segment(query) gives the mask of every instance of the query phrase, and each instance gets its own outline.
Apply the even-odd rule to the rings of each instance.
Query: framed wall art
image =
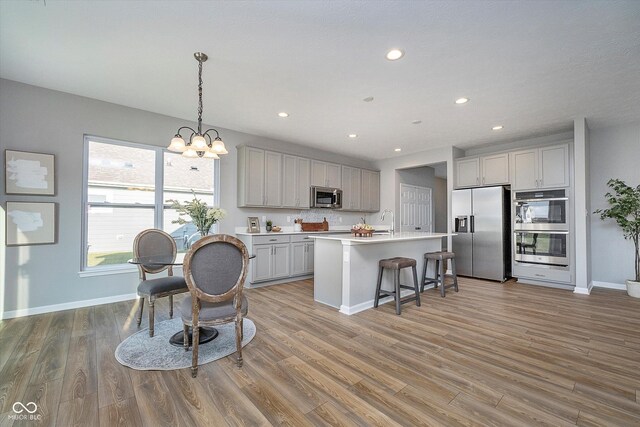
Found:
[[[51,154],[36,153],[11,150],[6,149],[5,152],[5,193],[11,195],[44,195],[51,196],[55,195],[55,156]]]
[[[13,246],[49,244],[56,244],[56,203],[42,202],[6,202],[6,246]]]
[[[260,226],[258,217],[248,217],[248,230],[246,230],[250,233],[259,233],[260,231]]]

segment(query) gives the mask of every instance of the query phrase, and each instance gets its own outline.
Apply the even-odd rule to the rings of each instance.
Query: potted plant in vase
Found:
[[[170,199],[166,201],[171,204],[170,208],[176,210],[180,217],[177,219],[172,221],[172,223],[183,224],[190,222],[195,226],[202,237],[208,235],[212,226],[224,217],[226,213],[223,209],[216,207],[211,208],[204,202],[196,197],[195,192],[192,191],[194,198],[183,206],[178,200]],[[188,215],[192,221],[188,221],[182,217]]]
[[[627,293],[633,297],[640,298],[640,189],[640,185],[633,187],[629,186],[621,180],[617,179],[610,179],[607,184],[612,190],[604,195],[610,206],[608,209],[598,209],[593,213],[600,214],[601,220],[610,219],[615,220],[622,230],[625,238],[633,241],[635,248],[635,280],[626,280]]]
[[[267,220],[266,223],[266,230],[267,232],[271,232],[272,230],[272,222],[271,220]]]

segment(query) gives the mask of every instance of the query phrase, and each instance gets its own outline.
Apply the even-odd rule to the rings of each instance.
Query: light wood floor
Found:
[[[312,281],[302,281],[246,291],[250,302],[249,316],[258,326],[257,336],[244,350],[245,363],[241,371],[235,367],[233,356],[200,367],[198,379],[192,379],[189,370],[154,372],[136,371],[120,366],[113,356],[117,345],[136,330],[133,301],[9,320],[0,322],[0,426],[11,425],[8,415],[14,402],[36,402],[44,424],[64,426],[81,425],[213,426],[218,425],[508,425],[640,425],[640,300],[630,299],[624,292],[596,289],[590,297],[547,288],[462,279],[460,293],[448,292],[444,300],[432,290],[424,292],[422,307],[404,304],[402,316],[395,316],[392,303],[348,317],[313,301]],[[155,309],[160,321],[168,316],[166,301]],[[13,425],[34,425],[16,421]]]

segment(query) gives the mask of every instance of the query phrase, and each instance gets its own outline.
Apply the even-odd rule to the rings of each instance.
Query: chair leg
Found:
[[[445,278],[444,261],[443,261],[439,263],[439,272],[441,288],[440,290],[441,294],[441,297],[445,297]]]
[[[394,272],[394,280],[395,296],[396,314],[399,315],[401,314],[400,290],[400,271],[399,269]]]
[[[143,310],[144,306],[144,301],[145,301],[144,297],[139,299],[139,310],[137,316],[137,326],[140,327],[142,319]]]
[[[151,299],[149,296],[149,336],[152,337],[154,336],[154,304],[155,300]]]
[[[170,318],[173,318],[173,295],[169,295],[169,314]]]
[[[425,282],[426,282],[426,278],[428,263],[428,258],[424,258],[424,263],[421,278],[420,292],[424,292]]]
[[[435,279],[434,284],[434,289],[437,289],[439,285],[438,278],[439,280],[438,276],[440,261],[436,259],[435,261],[434,276]]]
[[[242,331],[242,319],[238,320],[237,318],[235,323],[236,335],[237,358],[237,368],[241,368],[243,364],[242,351],[242,337],[241,339]]]
[[[241,339],[241,342],[244,338],[244,334],[243,323],[243,317],[241,317],[240,322]]]
[[[185,351],[188,351],[189,347],[189,327],[187,324],[183,324],[183,335],[184,347]]]
[[[199,339],[199,322],[198,320],[199,312],[193,313],[192,332],[192,366],[191,370],[193,379],[197,377],[198,367],[198,361]]]
[[[414,287],[416,299],[416,306],[420,306],[421,304],[420,298],[420,294],[417,276],[417,270],[416,266],[412,266],[413,275],[414,283]]]
[[[453,259],[451,259],[452,272],[454,283],[454,288],[455,292],[458,292],[459,290],[458,286],[458,282],[456,270],[456,262],[454,257]]]
[[[376,287],[376,291],[374,301],[374,308],[378,308],[380,294],[382,278],[383,276],[383,272],[384,268],[380,265],[379,270],[378,279]]]

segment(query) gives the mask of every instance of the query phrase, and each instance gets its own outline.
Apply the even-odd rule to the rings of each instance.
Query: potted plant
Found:
[[[608,209],[598,209],[593,213],[600,214],[601,220],[610,219],[615,220],[622,230],[625,238],[633,241],[635,248],[635,280],[626,280],[627,293],[633,297],[640,298],[640,192],[640,185],[633,187],[629,186],[621,180],[617,179],[610,179],[607,184],[612,190],[606,193],[605,197],[610,206]]]
[[[266,230],[267,232],[271,232],[272,228],[272,222],[271,220],[267,220],[266,223]]]
[[[212,208],[209,208],[206,203],[196,197],[195,192],[192,191],[194,198],[189,202],[183,205],[179,201],[172,199],[166,201],[172,204],[169,208],[174,209],[178,212],[180,217],[177,219],[172,221],[172,223],[185,224],[190,221],[185,220],[182,216],[190,216],[192,222],[199,232],[202,238],[210,232],[211,227],[225,216],[226,212],[222,209],[216,207]]]

